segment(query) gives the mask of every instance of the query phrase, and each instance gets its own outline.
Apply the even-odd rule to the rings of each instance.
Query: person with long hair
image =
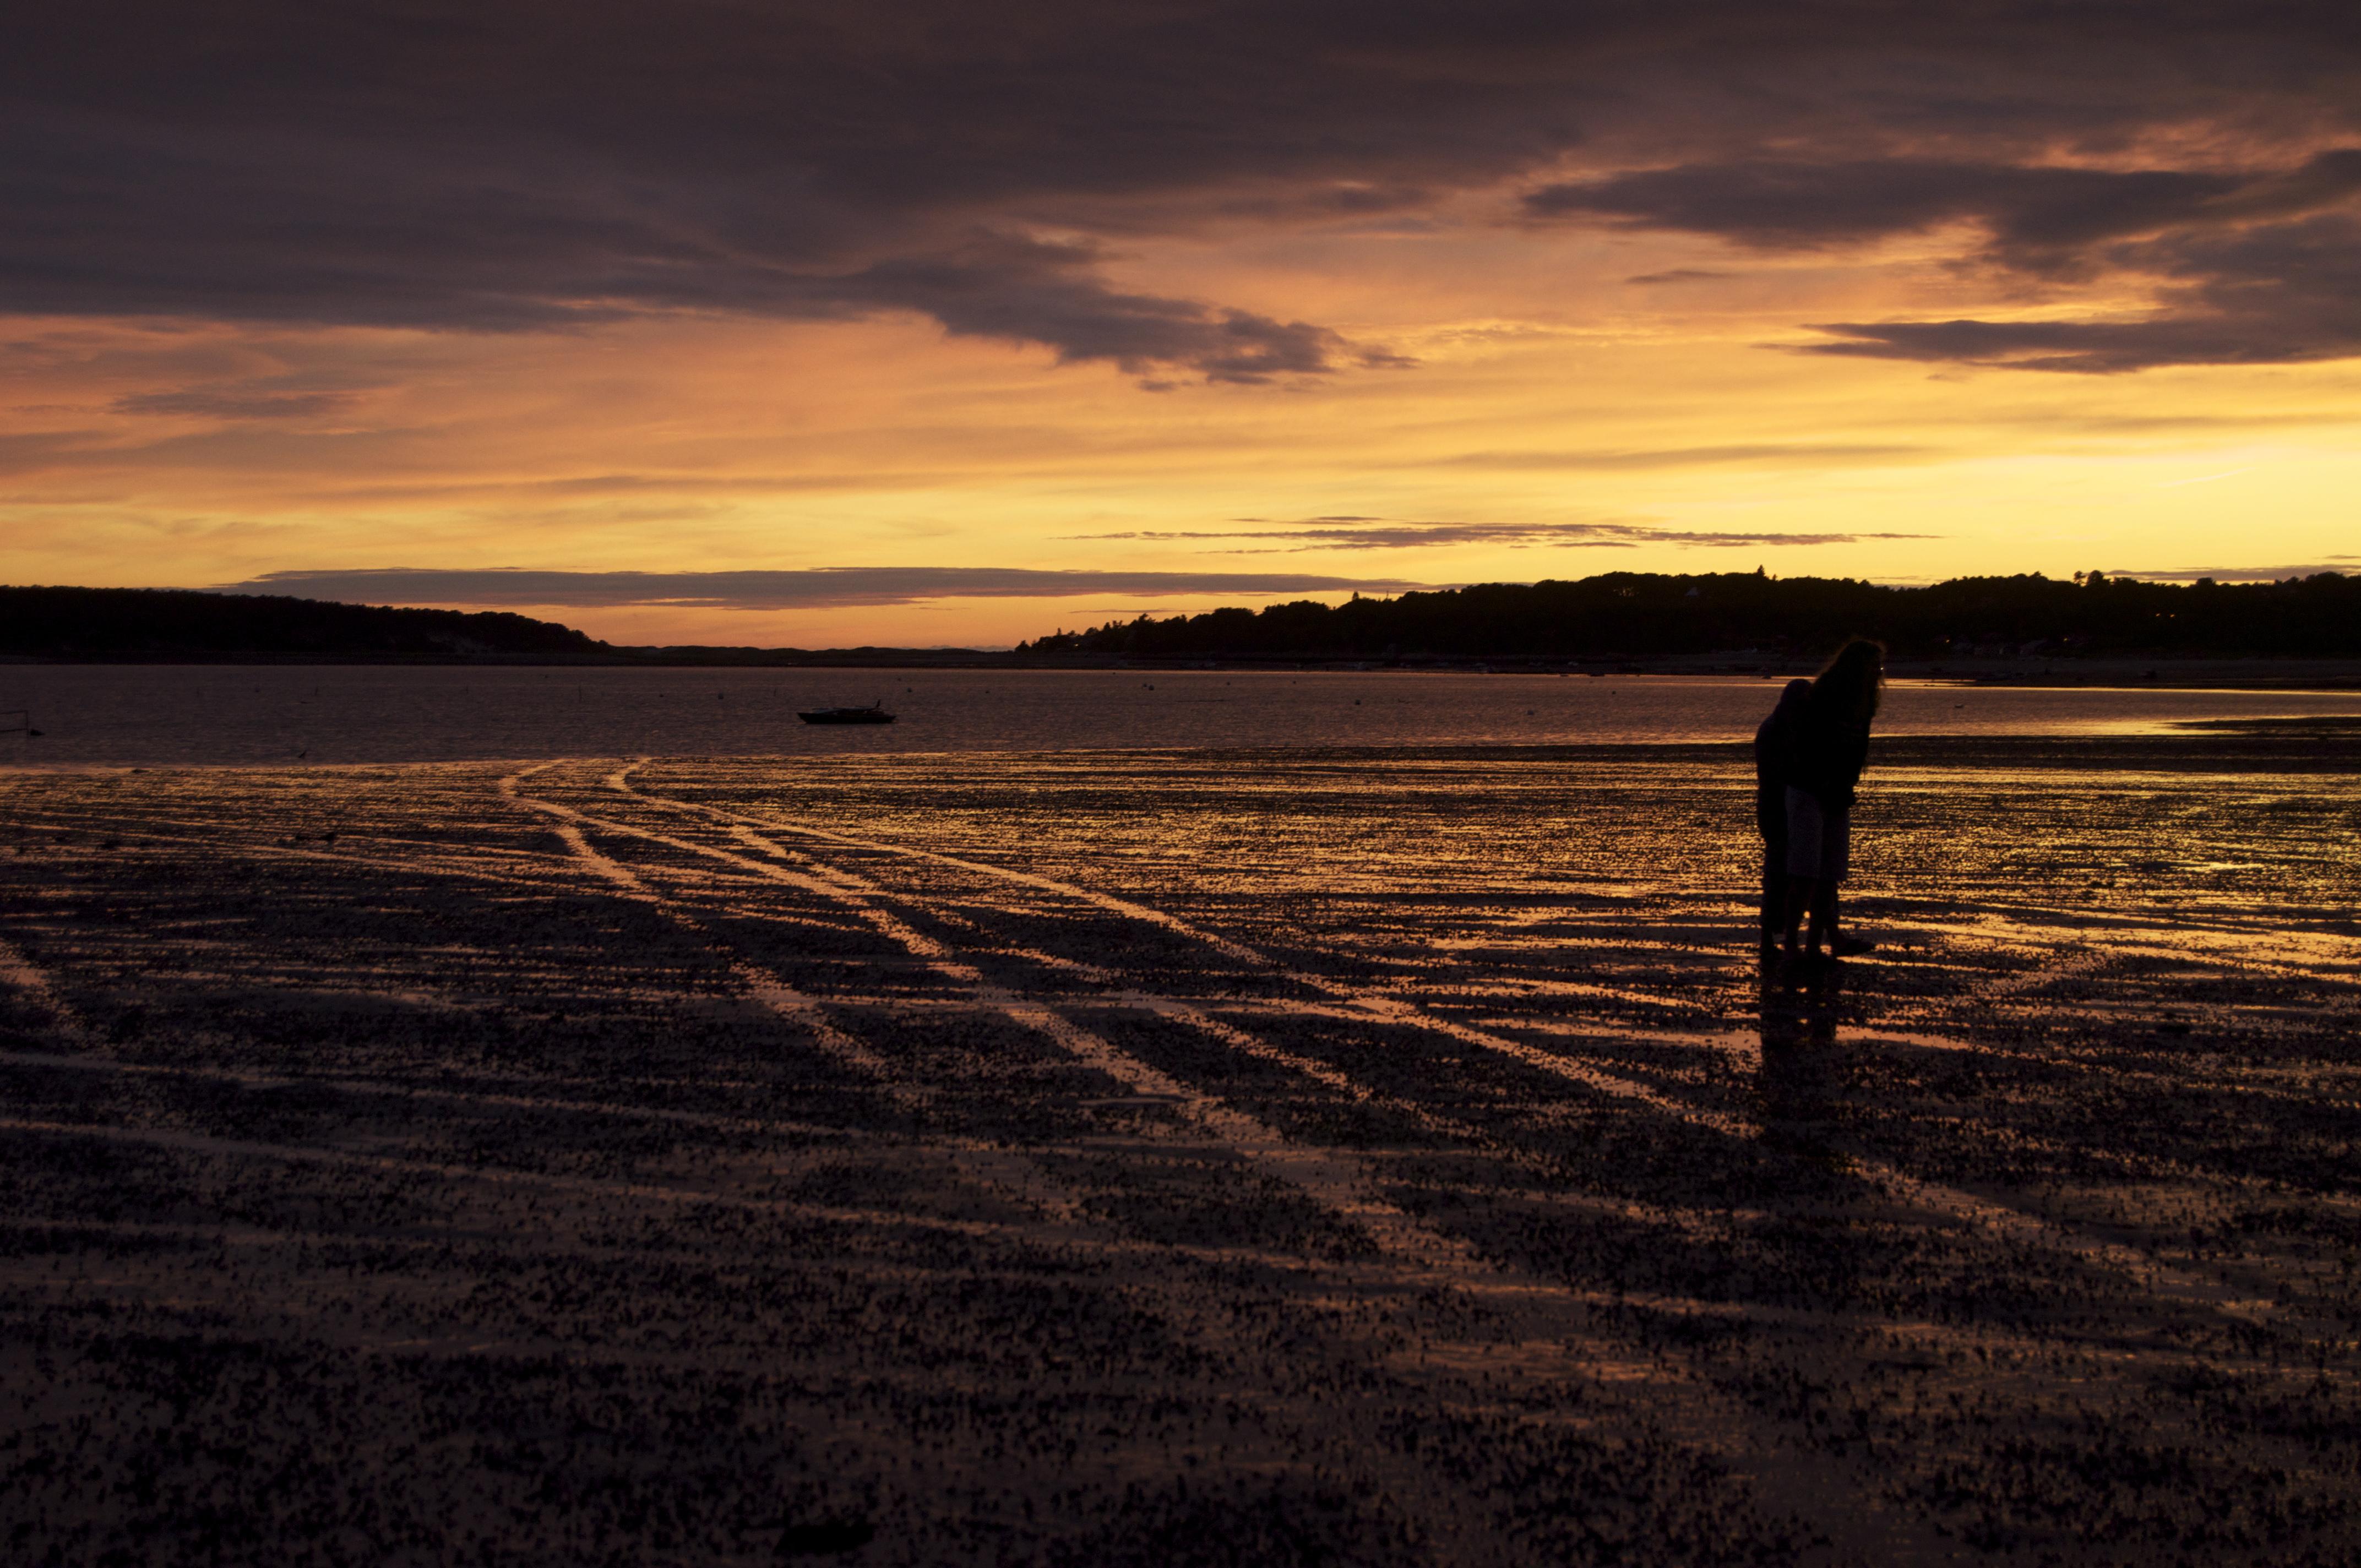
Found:
[[[1839,958],[1870,951],[1875,944],[1839,931],[1839,887],[1849,872],[1850,817],[1858,783],[1866,762],[1870,730],[1883,696],[1885,649],[1876,641],[1855,637],[1845,643],[1811,684],[1794,725],[1785,800],[1788,879],[1784,949],[1788,959],[1828,953]],[[1809,915],[1808,946],[1798,946],[1806,913]]]

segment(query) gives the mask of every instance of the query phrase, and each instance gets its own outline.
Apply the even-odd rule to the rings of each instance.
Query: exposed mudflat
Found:
[[[0,1550],[11,1563],[1472,1563],[1894,1562],[2348,1564],[2361,1552],[2361,738],[2329,726],[2172,740],[1887,748],[1861,810],[1853,905],[1881,951],[1837,970],[1765,976],[1753,952],[1752,786],[1729,751],[1651,750],[901,756],[0,774]]]

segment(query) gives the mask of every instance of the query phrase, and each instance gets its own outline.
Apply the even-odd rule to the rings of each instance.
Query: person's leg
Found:
[[[1757,829],[1763,842],[1762,926],[1767,938],[1774,935],[1784,916],[1786,845],[1786,810],[1784,785],[1758,784],[1755,800]]]
[[[1838,920],[1840,884],[1849,869],[1849,810],[1824,811],[1817,896],[1811,910],[1813,946],[1834,952],[1838,939]]]
[[[1800,956],[1799,940],[1806,913],[1817,898],[1818,878],[1791,874],[1786,880],[1787,891],[1784,934],[1784,948],[1787,957],[1793,958]]]
[[[1839,924],[1840,885],[1849,878],[1850,841],[1850,808],[1828,815],[1823,842],[1822,870],[1825,884],[1825,907],[1824,933],[1830,954],[1839,958],[1855,956],[1872,950],[1875,943],[1844,934]]]
[[[1825,816],[1818,801],[1806,791],[1791,787],[1786,791],[1787,844],[1787,883],[1784,926],[1784,947],[1790,957],[1797,956],[1799,936],[1805,916],[1817,898],[1822,860]]]
[[[1814,879],[1814,892],[1810,905],[1810,946],[1816,953],[1825,946],[1832,951],[1836,945],[1839,884],[1833,878],[1824,877]]]

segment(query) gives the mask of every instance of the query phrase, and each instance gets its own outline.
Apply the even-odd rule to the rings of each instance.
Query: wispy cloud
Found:
[[[1801,546],[1850,543],[1862,540],[1923,539],[1936,536],[1904,532],[1761,532],[1732,531],[1687,531],[1609,521],[1525,522],[1399,521],[1341,514],[1273,524],[1258,519],[1239,520],[1243,527],[1177,531],[1137,531],[1067,536],[1073,539],[1159,542],[1278,541],[1284,551],[1378,550],[1477,544],[1532,547],[1628,549],[1657,544],[1708,548]],[[1267,553],[1250,548],[1236,554]]]
[[[141,415],[191,416],[228,421],[305,419],[341,411],[359,400],[359,393],[349,390],[272,390],[249,388],[202,386],[130,395],[116,399],[111,406],[115,412]]]
[[[1062,598],[1117,594],[1144,598],[1359,591],[1392,592],[1434,586],[1408,580],[1285,573],[1094,571],[1013,568],[879,566],[675,573],[561,571],[522,568],[472,569],[395,568],[273,572],[247,582],[220,585],[216,591],[388,604],[605,608],[637,606],[764,610],[888,605],[936,599]]]
[[[1597,450],[1586,449],[1478,451],[1419,461],[1414,465],[1506,469],[1608,471],[1732,465],[1805,466],[1852,463],[1907,463],[1941,457],[1942,449],[1921,444],[1844,443],[1755,443],[1644,449]]]
[[[2222,583],[2272,582],[2328,573],[2346,573],[2350,567],[2326,565],[2254,567],[2223,567],[2152,570],[2124,569],[2107,572],[2106,576],[2134,580],[2190,583],[2207,578]],[[2350,561],[2356,558],[2331,556],[2330,561]]]

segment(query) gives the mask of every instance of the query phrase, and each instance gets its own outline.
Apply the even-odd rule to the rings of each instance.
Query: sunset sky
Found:
[[[1616,570],[1752,570],[1919,581],[1980,572],[2280,575],[2361,565],[2361,6],[2296,5],[1062,4],[99,4],[0,24],[0,581],[269,588],[327,598],[523,609],[618,641],[985,646],[1132,614]]]

